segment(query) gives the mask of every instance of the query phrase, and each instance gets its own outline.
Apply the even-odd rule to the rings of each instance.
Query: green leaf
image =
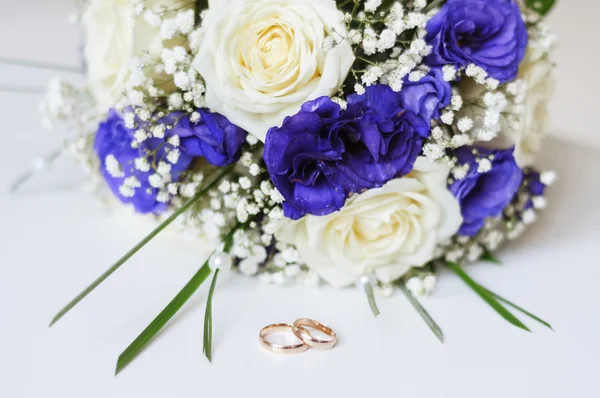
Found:
[[[374,295],[373,289],[371,283],[367,282],[366,282],[362,285],[364,285],[364,290],[367,297],[369,306],[374,316],[377,317],[381,314],[377,306]]]
[[[210,363],[212,359],[212,301],[216,284],[219,269],[216,269],[211,284],[206,304],[204,323],[203,348],[203,351]],[[229,253],[233,245],[233,240],[235,232],[244,224],[239,223],[234,226],[223,240],[223,246],[224,244],[223,252]]]
[[[211,271],[209,266],[209,262],[213,252],[200,269],[169,304],[167,306],[118,358],[116,372],[117,374],[135,358],[139,353],[164,326],[179,310],[183,305],[207,278]],[[209,350],[208,355],[210,361],[210,347],[212,347],[212,296],[214,292],[218,270],[217,269],[213,278],[209,293],[207,305],[208,313],[205,313],[205,332],[207,326],[206,322],[209,321],[208,326],[210,330],[209,334],[205,334],[205,345],[207,335],[209,338]],[[237,223],[229,232],[226,236],[223,241],[228,242],[232,239],[235,233],[243,224]]]
[[[385,12],[389,10],[394,4],[397,0],[383,0],[378,8],[377,7],[376,13],[381,12]]]
[[[434,8],[441,7],[441,5],[447,0],[431,0],[433,1],[429,1],[427,6],[421,11],[424,13],[426,13],[434,9]]]
[[[447,262],[446,265],[454,272],[473,290],[489,305],[501,316],[506,320],[512,324],[527,331],[531,331],[523,323],[499,303],[496,298],[472,279],[470,277],[459,265],[451,262]]]
[[[141,351],[187,301],[206,279],[210,275],[211,271],[207,260],[204,264],[176,296],[163,310],[144,330],[123,352],[118,359],[116,369],[116,374],[120,373]]]
[[[227,174],[232,170],[233,165],[224,168],[222,172],[217,175],[214,180],[196,194],[157,227],[123,256],[112,266],[77,296],[55,315],[50,324],[52,326],[104,281],[110,276],[143,247],[161,232],[179,216],[186,211],[209,191]]]
[[[444,336],[443,332],[437,323],[433,319],[426,310],[407,288],[404,282],[400,281],[398,284],[399,287],[406,296],[412,305],[441,343],[445,342],[444,341]]]
[[[490,251],[486,250],[482,256],[481,256],[480,260],[496,264],[500,265],[503,263],[493,255]]]
[[[338,9],[344,12],[351,12],[354,5],[353,0],[336,0],[336,4]]]
[[[204,328],[203,351],[210,363],[212,359],[212,300],[216,284],[219,269],[216,269],[213,278],[210,288],[206,304],[205,316],[204,321]]]
[[[538,13],[539,15],[544,16],[552,9],[556,2],[556,0],[525,0],[526,6],[531,9]]]
[[[480,286],[497,299],[502,302],[510,306],[526,315],[547,327],[551,330],[555,331],[554,330],[551,325],[547,322],[529,312],[515,304],[504,298],[484,287],[480,285]]]

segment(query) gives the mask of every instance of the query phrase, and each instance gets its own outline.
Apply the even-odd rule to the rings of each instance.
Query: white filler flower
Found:
[[[281,124],[285,117],[295,114],[304,102],[323,96],[332,96],[343,83],[355,59],[350,45],[345,39],[345,27],[342,13],[337,9],[335,0],[212,0],[203,21],[204,37],[193,65],[206,82],[206,105],[214,111],[223,114],[232,122],[264,142],[268,129]],[[331,40],[335,41],[335,45],[331,46]]]
[[[497,111],[514,115],[516,120],[506,119],[496,113],[497,118],[494,123],[498,129],[498,135],[490,141],[477,143],[482,146],[493,149],[504,149],[515,147],[515,159],[520,167],[531,166],[541,148],[542,143],[549,130],[549,119],[548,106],[554,91],[555,82],[552,74],[554,66],[545,53],[530,47],[527,51],[524,59],[520,65],[516,82],[507,84],[507,91],[514,95],[513,103],[506,103],[506,109],[497,109]],[[484,87],[465,80],[460,87],[464,99],[472,99],[482,95]],[[472,117],[477,128],[490,119],[483,120],[475,115],[469,107],[461,109],[461,116]]]
[[[453,235],[458,229],[462,221],[458,202],[447,189],[448,166],[432,163],[424,157],[418,157],[412,172],[407,176],[390,181],[381,188],[372,189],[350,198],[340,211],[323,217],[309,215],[299,220],[287,223],[278,234],[278,239],[296,246],[302,260],[311,269],[332,285],[341,287],[353,284],[362,277],[374,273],[381,282],[388,283],[394,281],[408,271],[411,266],[421,266],[433,259],[436,246]]]

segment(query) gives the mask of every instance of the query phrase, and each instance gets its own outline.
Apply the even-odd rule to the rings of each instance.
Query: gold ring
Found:
[[[296,320],[292,326],[292,329],[295,335],[299,338],[308,346],[318,349],[329,349],[334,347],[337,342],[337,335],[331,328],[315,320],[307,318],[301,318]],[[305,327],[313,328],[322,332],[331,337],[331,340],[323,340],[313,337]]]
[[[280,354],[295,354],[303,352],[307,350],[309,347],[301,338],[301,343],[297,344],[285,345],[275,344],[270,342],[266,338],[269,334],[293,331],[292,325],[283,323],[277,323],[266,326],[259,332],[259,341],[262,347],[268,351]],[[308,333],[307,329],[302,328],[304,332]],[[294,335],[298,335],[294,333]]]

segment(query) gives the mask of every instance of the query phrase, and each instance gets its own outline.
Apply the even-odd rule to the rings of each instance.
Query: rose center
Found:
[[[383,220],[379,218],[372,217],[368,216],[358,216],[354,221],[352,225],[352,231],[358,239],[364,242],[376,242],[393,235],[398,228],[397,220],[394,219],[390,220]]]
[[[267,69],[271,69],[280,65],[282,61],[286,59],[292,40],[288,33],[279,26],[274,26],[261,32],[260,33],[257,42],[257,47],[259,51],[259,57],[264,68]]]
[[[268,26],[259,28],[251,42],[255,42],[251,46],[251,55],[247,67],[254,73],[267,73],[271,75],[275,75],[283,71],[290,63],[294,59],[293,52],[294,45],[293,32],[288,26],[277,21]]]

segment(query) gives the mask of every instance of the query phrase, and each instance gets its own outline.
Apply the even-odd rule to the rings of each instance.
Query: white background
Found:
[[[79,189],[83,178],[67,161],[57,164],[53,171],[36,179],[16,196],[0,188],[0,397],[28,397],[85,398],[219,396],[330,396],[481,397],[600,397],[597,377],[600,366],[600,288],[600,266],[596,252],[600,242],[600,136],[595,125],[600,85],[597,75],[600,30],[596,22],[600,8],[595,1],[561,1],[549,20],[561,41],[556,55],[558,87],[552,107],[553,135],[540,162],[542,166],[554,168],[562,178],[549,194],[550,208],[525,237],[501,250],[502,266],[484,265],[467,269],[478,281],[553,323],[554,333],[524,318],[534,331],[530,335],[504,322],[452,274],[441,273],[436,293],[422,302],[446,332],[447,342],[440,345],[402,295],[378,301],[383,315],[374,320],[363,295],[356,291],[266,286],[240,276],[221,281],[214,301],[214,360],[211,366],[202,355],[202,328],[207,285],[203,287],[133,364],[117,377],[112,376],[117,357],[187,281],[202,263],[205,248],[161,235],[51,330],[46,326],[54,313],[149,231],[149,224],[110,211]],[[0,0],[0,58],[20,58],[77,66],[80,36],[76,27],[67,23],[71,3],[66,0],[15,2]],[[4,187],[38,155],[56,146],[61,139],[40,129],[37,113],[38,95],[0,92],[0,109],[2,153],[0,157],[0,187]],[[270,322],[290,322],[304,316],[314,317],[334,327],[340,336],[340,345],[327,353],[311,350],[299,356],[277,357],[261,351],[256,340],[259,329]],[[42,87],[53,72],[0,65],[0,86],[12,84]]]

